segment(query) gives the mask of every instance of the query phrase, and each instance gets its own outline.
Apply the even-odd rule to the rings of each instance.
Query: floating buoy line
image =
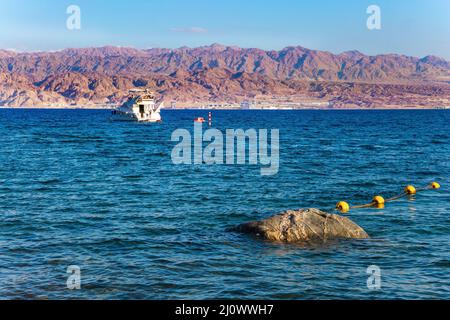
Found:
[[[336,204],[336,209],[342,213],[348,213],[351,209],[368,208],[372,207],[379,208],[384,208],[386,202],[387,203],[396,200],[403,197],[408,196],[414,195],[418,192],[426,190],[435,189],[440,189],[440,184],[436,182],[432,182],[432,183],[422,188],[416,188],[411,185],[406,186],[403,193],[387,199],[385,199],[380,195],[373,197],[372,202],[367,204],[357,205],[350,206],[348,202],[341,201]]]

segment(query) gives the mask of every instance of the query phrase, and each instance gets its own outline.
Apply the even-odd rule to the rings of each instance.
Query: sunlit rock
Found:
[[[230,230],[255,235],[263,239],[271,241],[292,242],[324,241],[334,239],[343,239],[347,238],[356,239],[363,239],[369,237],[367,233],[359,226],[346,217],[334,214],[330,214],[316,209],[302,209],[297,211],[291,210],[285,212],[260,221],[254,221],[242,224]]]

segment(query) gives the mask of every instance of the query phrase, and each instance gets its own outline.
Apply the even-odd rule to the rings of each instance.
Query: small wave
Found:
[[[432,265],[438,267],[442,267],[449,268],[450,266],[450,260],[440,260],[438,261],[433,263]]]
[[[141,175],[126,175],[122,176],[123,179],[128,180],[139,180],[143,178],[143,176]]]
[[[61,180],[57,178],[52,178],[54,179],[49,179],[37,181],[41,184],[46,185],[48,185],[57,184],[61,182]]]
[[[82,244],[85,245],[96,245],[103,246],[101,245],[114,246],[135,246],[144,245],[148,243],[146,241],[138,240],[133,240],[118,238],[109,238],[111,239],[106,239],[94,242],[84,243]]]

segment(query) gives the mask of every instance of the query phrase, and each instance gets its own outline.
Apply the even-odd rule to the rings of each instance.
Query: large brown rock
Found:
[[[359,226],[347,218],[339,215],[327,213],[314,208],[312,209],[302,209],[297,211],[291,210],[285,212],[260,221],[254,221],[242,224],[232,229],[232,231],[253,234],[266,240],[272,241],[293,242],[326,241],[326,240],[347,238],[360,239],[369,238],[368,234]]]

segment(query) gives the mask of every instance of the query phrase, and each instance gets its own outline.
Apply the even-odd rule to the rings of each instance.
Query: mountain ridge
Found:
[[[366,55],[356,50],[346,51],[338,54],[296,46],[289,46],[278,51],[213,44],[214,45],[191,48],[185,47],[174,49],[159,48],[143,49],[110,46],[86,48],[71,48],[50,52],[20,52],[0,50],[0,105],[17,106],[48,104],[97,104],[118,103],[125,97],[128,90],[137,87],[152,86],[163,98],[186,102],[207,101],[238,102],[246,97],[263,96],[284,96],[299,95],[332,101],[337,105],[358,105],[362,107],[374,106],[379,99],[375,89],[382,87],[392,97],[400,95],[395,88],[399,85],[405,88],[422,88],[412,90],[412,95],[428,95],[427,90],[439,100],[447,101],[450,79],[450,61],[429,54],[422,58],[396,54]],[[343,98],[349,91],[349,83],[357,84],[358,88],[371,88],[372,103],[367,98],[359,99],[355,88],[352,97]],[[312,90],[306,83],[322,83],[320,92]]]

